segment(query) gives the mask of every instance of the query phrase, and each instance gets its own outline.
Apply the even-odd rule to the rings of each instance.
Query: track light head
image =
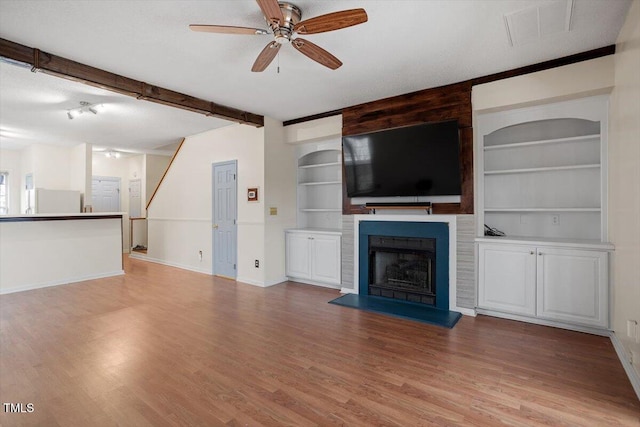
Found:
[[[96,115],[105,108],[103,104],[97,104],[93,105],[88,102],[84,101],[80,101],[80,107],[73,109],[67,111],[67,116],[70,120],[78,116],[84,112],[90,112]]]

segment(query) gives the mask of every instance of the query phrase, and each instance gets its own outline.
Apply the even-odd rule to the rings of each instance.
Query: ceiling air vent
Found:
[[[542,37],[558,33],[570,31],[571,20],[573,5],[573,0],[557,0],[503,15],[509,41],[512,46],[517,46],[540,40]]]

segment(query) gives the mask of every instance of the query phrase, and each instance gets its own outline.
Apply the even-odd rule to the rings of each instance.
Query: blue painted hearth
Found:
[[[429,303],[440,309],[449,310],[449,224],[442,222],[380,221],[363,221],[359,223],[358,234],[358,267],[359,271],[358,288],[359,295],[370,295],[370,268],[374,267],[369,265],[371,261],[369,244],[371,236],[379,236],[401,238],[408,238],[410,246],[416,238],[426,239],[432,239],[431,242],[435,241],[435,268],[433,269],[435,282],[435,304]],[[426,252],[433,253],[433,247]]]

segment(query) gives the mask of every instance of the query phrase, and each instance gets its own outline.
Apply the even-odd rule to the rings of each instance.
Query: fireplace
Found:
[[[368,240],[369,250],[369,295],[384,297],[431,305],[435,305],[436,299],[435,273],[436,267],[436,241],[432,238],[403,237],[371,235]]]
[[[359,222],[358,231],[358,294],[368,295],[428,305],[449,310],[449,224],[444,222],[382,221],[368,220]]]

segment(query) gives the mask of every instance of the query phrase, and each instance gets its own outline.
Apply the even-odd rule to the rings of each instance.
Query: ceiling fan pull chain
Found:
[[[279,51],[277,57],[278,58],[277,69],[277,74],[281,73],[280,72],[279,56]]]

